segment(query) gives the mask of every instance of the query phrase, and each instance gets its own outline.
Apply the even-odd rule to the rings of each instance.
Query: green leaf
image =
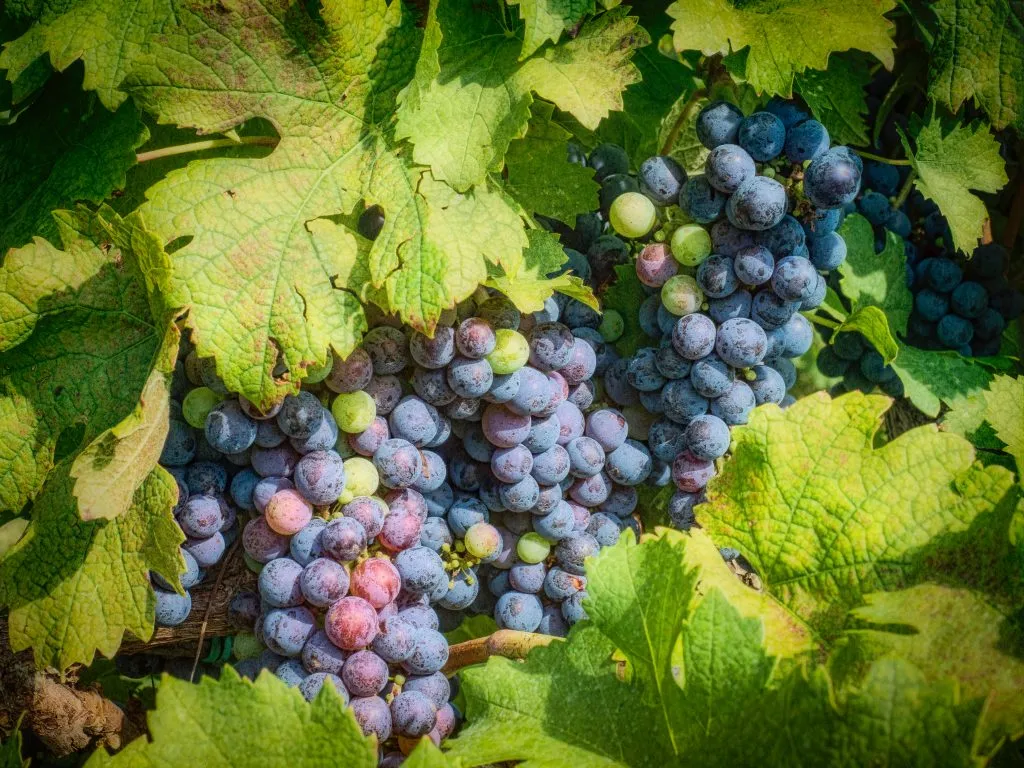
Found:
[[[595,0],[508,0],[509,5],[518,5],[521,16],[525,24],[523,44],[520,59],[527,58],[548,41],[557,42],[562,33],[576,25],[585,15],[595,13]]]
[[[28,768],[29,764],[29,759],[22,759],[21,753],[22,747],[22,738],[20,728],[20,719],[7,739],[0,742],[0,768]]]
[[[915,116],[908,127],[916,149],[912,150],[907,135],[900,131],[903,146],[918,177],[913,184],[924,197],[934,201],[949,224],[955,249],[971,254],[983,236],[983,225],[988,216],[984,203],[971,190],[992,194],[1000,190],[1008,181],[998,142],[985,124],[979,121],[964,126],[934,114],[927,124]]]
[[[605,311],[613,309],[619,312],[623,319],[624,325],[623,335],[615,342],[615,348],[621,356],[628,357],[635,353],[638,348],[656,345],[656,341],[647,336],[639,324],[638,309],[647,296],[632,264],[615,265],[614,269],[616,277],[613,283],[609,285],[602,297]]]
[[[1024,478],[1024,419],[1021,418],[1024,413],[1024,377],[996,376],[992,381],[988,390],[984,395],[986,407],[985,419],[994,427],[996,436],[1006,445],[1005,449],[1015,460],[1019,477]]]
[[[506,191],[528,211],[557,219],[571,227],[575,226],[576,215],[597,209],[600,185],[593,180],[594,170],[569,162],[567,155],[568,140],[572,134],[551,120],[552,107],[540,101],[533,106],[528,132],[525,137],[511,142],[506,156],[507,176]]]
[[[908,431],[889,443],[875,449],[875,435],[892,400],[854,392],[835,399],[820,393],[801,399],[784,412],[774,406],[755,409],[748,425],[733,430],[732,458],[708,487],[708,502],[697,508],[697,518],[719,545],[736,547],[748,558],[770,592],[827,638],[835,634],[850,607],[857,605],[868,592],[903,587],[927,574],[926,557],[941,542],[965,531],[978,516],[995,508],[1012,488],[1012,475],[1002,468],[973,466],[975,452],[967,441],[927,425]]]
[[[920,411],[933,418],[939,414],[941,404],[951,405],[958,400],[984,390],[992,379],[992,374],[987,368],[953,351],[927,351],[901,342],[899,352],[892,365],[904,385],[906,396]]]
[[[714,767],[743,764],[753,753],[764,766],[961,765],[967,760],[980,705],[960,705],[952,682],[929,683],[912,665],[896,660],[878,661],[850,686],[834,691],[824,669],[781,664],[765,650],[762,621],[742,615],[717,586],[707,586],[699,599],[692,598],[699,574],[683,561],[692,541],[678,533],[664,532],[637,545],[629,534],[588,564],[588,621],[574,627],[566,641],[535,649],[522,664],[498,658],[462,672],[469,724],[449,745],[449,758],[469,766],[520,760],[525,768],[683,765],[697,762]]]
[[[985,391],[981,390],[956,399],[951,403],[949,408],[942,416],[940,423],[942,428],[966,438],[978,448],[999,451],[1004,447],[1004,443],[998,439],[992,426],[985,420],[986,413]]]
[[[462,191],[483,180],[489,172],[499,170],[511,141],[525,134],[534,92],[568,112],[592,131],[611,110],[622,109],[622,90],[640,77],[630,58],[635,47],[647,43],[647,35],[623,9],[613,10],[587,22],[574,39],[520,62],[521,42],[504,31],[498,7],[478,8],[469,0],[436,1],[431,4],[421,61],[412,87],[398,111],[396,136],[412,140],[414,160],[431,167],[435,176]]]
[[[26,518],[17,517],[6,521],[0,524],[0,559],[15,544],[20,540],[28,526],[30,521]]]
[[[191,765],[238,768],[253,767],[344,765],[353,768],[376,768],[378,758],[375,740],[364,737],[352,714],[335,690],[327,684],[312,703],[307,703],[296,688],[291,688],[271,673],[265,671],[254,683],[241,678],[229,667],[224,667],[218,681],[204,675],[196,685],[165,675],[160,682],[156,708],[148,714],[149,741],[144,735],[113,757],[100,750],[91,761],[112,768],[146,768],[150,766]]]
[[[814,115],[828,130],[832,143],[864,146],[870,144],[866,117],[869,111],[866,101],[865,88],[872,79],[866,56],[834,55],[830,57],[827,70],[808,69],[796,76],[795,89],[808,105]]]
[[[578,277],[570,273],[558,274],[552,278],[547,276],[558,272],[567,261],[567,257],[555,234],[541,230],[529,230],[529,246],[514,258],[504,260],[502,268],[496,268],[486,282],[488,286],[502,292],[523,312],[532,312],[542,310],[545,301],[555,291],[565,294],[597,310],[599,305],[590,288]]]
[[[985,111],[996,129],[1014,125],[1018,132],[1024,132],[1024,32],[1024,17],[1019,6],[1007,0],[937,0],[931,8],[938,20],[938,32],[931,53],[929,96],[950,107],[955,113],[970,98]]]
[[[877,306],[870,305],[857,308],[839,326],[832,338],[833,344],[837,334],[841,332],[856,331],[862,334],[882,356],[886,364],[891,363],[899,352],[899,346],[889,326],[886,315]]]
[[[907,330],[907,323],[913,307],[913,297],[906,283],[906,263],[903,242],[897,235],[887,230],[885,247],[881,253],[875,253],[873,230],[870,223],[860,214],[852,214],[846,218],[839,230],[847,245],[847,258],[839,267],[841,291],[850,301],[854,310],[871,305],[878,307],[886,316],[889,327],[895,332],[905,336]]]
[[[743,79],[758,91],[791,97],[796,75],[808,69],[826,71],[831,53],[854,49],[874,54],[889,70],[893,67],[894,24],[883,16],[896,5],[892,0],[783,0],[776,2],[736,2],[732,0],[676,0],[666,10],[673,19],[674,43],[677,51],[696,49],[707,55],[737,53],[743,51]]]
[[[498,628],[493,618],[487,614],[480,614],[471,616],[466,616],[456,628],[445,635],[451,645],[487,636],[495,632]]]
[[[171,512],[178,496],[175,481],[162,467],[153,470],[134,494],[130,508],[114,520],[81,521],[73,494],[68,462],[53,469],[34,504],[32,521],[23,538],[0,560],[0,604],[8,608],[11,646],[16,652],[32,647],[37,664],[63,670],[75,663],[89,664],[96,652],[112,657],[126,631],[146,641],[153,632],[155,600],[148,573],[155,571],[174,584],[184,567],[178,547],[185,539]]]
[[[3,330],[0,359],[0,429],[7,437],[0,455],[0,508],[17,512],[36,494],[56,460],[54,455],[63,437],[73,454],[98,440],[94,450],[115,451],[117,440],[134,431],[135,412],[153,369],[172,370],[177,337],[163,303],[167,277],[167,259],[157,243],[155,251],[131,250],[131,238],[143,231],[137,216],[124,221],[109,212],[115,227],[124,234],[119,246],[112,243],[96,217],[81,209],[76,212],[58,212],[54,217],[66,249],[61,250],[41,239],[9,253],[0,271],[0,326]],[[119,493],[108,500],[98,499],[101,516],[115,516],[123,511],[139,483],[155,463],[168,425],[157,416],[148,422],[147,439],[150,449],[118,483]],[[166,385],[161,394],[151,388],[144,409],[166,409]],[[85,463],[75,471],[85,473]]]
[[[78,77],[65,76],[53,80],[13,124],[0,129],[0,253],[26,244],[36,235],[57,243],[60,233],[50,212],[83,201],[99,204],[114,191],[125,186],[127,170],[135,164],[135,150],[149,136],[131,103],[112,113],[97,107],[94,96],[82,92]]]
[[[963,699],[987,699],[981,732],[981,750],[989,755],[1002,737],[1017,739],[1024,734],[1024,662],[1004,652],[1014,632],[1008,619],[976,592],[931,584],[923,584],[903,591],[866,595],[865,605],[852,610],[852,616],[869,626],[846,632],[832,660],[831,668],[836,674],[849,675],[875,659],[888,655],[907,660],[920,668],[931,683],[953,678],[960,682]]]

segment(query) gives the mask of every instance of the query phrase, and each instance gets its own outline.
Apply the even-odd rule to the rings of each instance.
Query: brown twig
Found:
[[[191,671],[189,677],[190,682],[194,681],[194,677],[202,654],[202,650],[209,619],[215,600],[211,599],[206,609],[200,629]],[[239,537],[229,550],[222,563],[212,591],[214,596],[221,587],[224,577],[228,570],[228,565],[236,553],[241,543],[241,537]]]
[[[498,630],[493,634],[454,645],[449,648],[449,659],[443,670],[446,675],[451,675],[465,667],[485,662],[490,656],[500,656],[511,659],[524,659],[532,648],[545,646],[562,639],[547,635],[510,630]]]
[[[676,142],[683,127],[699,101],[707,95],[706,89],[697,89],[691,95],[674,122],[670,130],[662,148],[662,155],[669,155]]]

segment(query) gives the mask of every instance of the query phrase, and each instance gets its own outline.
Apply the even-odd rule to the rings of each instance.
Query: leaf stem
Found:
[[[913,184],[917,177],[917,172],[912,168],[893,203],[893,209],[900,209],[906,201],[911,191]]]
[[[706,89],[698,88],[691,95],[674,122],[663,145],[661,155],[668,155],[671,151],[680,134],[683,127],[699,101],[707,95]]]
[[[276,146],[280,140],[276,137],[270,136],[244,136],[237,139],[212,139],[165,147],[144,152],[138,153],[136,157],[136,162],[141,163],[182,154],[242,145]]]
[[[855,149],[854,151],[863,158],[895,166],[910,166],[912,162],[908,159],[893,159],[864,151]]]
[[[449,676],[465,667],[485,662],[490,656],[500,656],[511,659],[524,659],[532,648],[550,645],[554,641],[561,639],[552,636],[534,633],[510,630],[499,630],[490,635],[456,644],[449,647],[449,659],[442,671]]]
[[[806,316],[814,323],[834,330],[839,328],[841,324],[837,322],[827,319],[817,314],[811,314]]]

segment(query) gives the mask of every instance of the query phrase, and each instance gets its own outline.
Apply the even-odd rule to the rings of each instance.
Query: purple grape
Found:
[[[455,334],[455,342],[460,354],[467,358],[474,359],[482,359],[492,352],[496,345],[496,337],[494,329],[487,320],[477,317],[470,317],[461,322]]]
[[[408,344],[405,336],[400,329],[389,326],[379,326],[367,332],[363,340],[363,347],[371,358],[375,375],[380,376],[397,374],[403,370],[408,363]]]
[[[778,156],[785,146],[787,133],[784,125],[778,117],[766,111],[760,111],[752,114],[742,121],[738,134],[738,142],[750,155],[756,162],[769,162]]]
[[[423,628],[418,628],[414,635],[414,645],[412,654],[402,664],[403,668],[410,673],[420,675],[430,675],[442,669],[447,661],[449,653],[447,640],[441,633],[435,630]]]
[[[265,603],[276,608],[286,608],[300,605],[304,600],[300,581],[304,569],[300,565],[286,556],[269,561],[260,572],[259,579],[259,590],[261,597]]]
[[[334,559],[346,562],[354,561],[366,547],[367,541],[366,531],[360,522],[353,518],[341,517],[330,521],[321,534],[321,542],[324,552]]]
[[[316,629],[316,620],[312,613],[302,605],[288,608],[270,610],[264,617],[262,634],[265,642],[272,651],[286,657],[298,657],[307,641]]]
[[[490,463],[491,468],[497,480],[503,483],[513,484],[518,482],[530,474],[533,463],[533,457],[529,450],[522,444],[511,448],[500,448],[494,451]]]
[[[555,413],[558,419],[560,429],[557,444],[564,446],[577,437],[583,435],[585,427],[585,420],[582,413],[574,404],[564,401],[558,408]]]
[[[723,456],[729,447],[730,439],[730,434],[728,425],[718,417],[710,414],[706,414],[696,417],[686,428],[686,442],[691,453],[699,459],[713,460]]]
[[[384,442],[391,437],[386,419],[378,415],[368,428],[361,433],[348,435],[347,440],[350,447],[358,454],[365,457],[372,457]]]
[[[356,696],[351,699],[350,707],[355,718],[365,736],[375,736],[378,744],[382,744],[390,738],[392,731],[392,719],[389,705],[378,695],[363,697]]]
[[[696,278],[700,287],[709,298],[723,298],[736,290],[739,284],[734,270],[732,258],[723,255],[713,254],[703,261],[697,268]]]
[[[746,424],[750,413],[756,405],[756,400],[752,391],[745,381],[736,380],[732,382],[728,390],[720,396],[711,401],[710,407],[712,414],[723,420],[727,425]]]
[[[381,622],[380,631],[371,644],[371,648],[376,654],[389,663],[399,663],[406,660],[412,653],[414,644],[414,626],[399,615],[390,617]]]
[[[373,373],[373,366],[371,358],[363,348],[355,348],[344,361],[334,355],[332,369],[323,382],[327,388],[337,393],[349,393],[365,389],[371,380]]]
[[[389,432],[395,438],[407,441],[418,447],[422,447],[432,439],[436,434],[439,415],[434,407],[415,396],[411,395],[402,398],[388,417]]]
[[[382,691],[387,683],[389,671],[387,662],[372,651],[362,650],[353,653],[345,660],[341,675],[342,680],[346,688],[353,696],[362,697],[374,696]]]
[[[443,369],[430,369],[419,367],[414,371],[412,379],[413,389],[424,401],[435,407],[442,407],[452,402],[457,396],[448,383],[447,372]]]
[[[413,333],[409,341],[409,352],[416,363],[426,369],[439,369],[445,367],[453,358],[455,354],[455,332],[451,327],[439,326],[435,330],[434,338],[430,338],[420,333]]]
[[[189,538],[182,547],[189,552],[201,568],[210,568],[217,564],[223,556],[227,546],[223,534],[219,531],[204,539]]]
[[[536,631],[543,613],[543,607],[541,601],[536,595],[510,591],[499,597],[495,609],[495,617],[499,628],[530,632]]]
[[[531,472],[537,482],[546,485],[554,485],[559,483],[568,476],[570,469],[570,460],[569,455],[565,448],[559,445],[555,445],[534,457]]]
[[[373,376],[370,382],[364,389],[374,399],[377,416],[388,416],[401,399],[403,395],[401,382],[396,376],[390,375]]]
[[[345,486],[344,462],[334,450],[327,451],[314,451],[302,457],[296,466],[293,478],[296,489],[311,503],[318,506],[330,504],[339,498]]]
[[[332,603],[348,594],[350,580],[348,572],[344,567],[332,560],[320,557],[312,561],[302,570],[300,584],[302,593],[306,601],[312,605],[322,608],[326,608]]]
[[[649,451],[643,444],[635,440],[627,439],[625,443],[607,455],[605,469],[612,481],[620,485],[633,486],[640,484],[650,475],[653,466]]]
[[[532,421],[528,414],[523,415],[512,411],[507,405],[488,405],[484,412],[481,424],[484,435],[495,446],[506,448],[511,448],[521,443],[529,437]]]
[[[291,538],[289,545],[289,553],[292,559],[301,565],[306,566],[322,554],[321,534],[327,523],[321,518],[312,518],[308,524]]]
[[[189,537],[203,539],[211,537],[221,529],[225,520],[220,501],[215,497],[207,495],[196,495],[189,498],[182,507],[178,520],[184,533]]]
[[[402,488],[409,487],[420,476],[423,469],[423,462],[419,450],[409,441],[397,438],[392,438],[385,441],[373,456],[373,462],[380,476],[381,483],[390,488]]]
[[[702,490],[715,473],[714,462],[698,458],[688,451],[683,451],[674,461],[672,467],[672,477],[679,490],[689,493],[696,493]]]
[[[610,477],[604,471],[591,477],[576,480],[569,489],[569,496],[579,504],[587,508],[595,507],[603,503],[610,494],[612,482]]]
[[[322,688],[326,685],[332,687],[341,697],[346,706],[349,701],[349,696],[340,678],[334,674],[322,672],[310,674],[299,686],[299,690],[306,701],[310,702],[314,701],[319,694]]]
[[[628,362],[626,378],[630,385],[639,392],[651,392],[659,390],[665,385],[665,379],[658,369],[656,363],[657,349],[646,347],[638,350]]]
[[[842,147],[836,147],[815,157],[805,171],[804,180],[804,192],[812,204],[820,209],[833,209],[840,208],[854,200],[860,188],[861,172],[851,154]]]
[[[704,177],[713,188],[728,195],[732,195],[746,182],[756,177],[756,170],[754,161],[744,149],[737,145],[727,143],[715,147],[709,154],[705,162],[705,172]]]
[[[289,437],[298,438],[306,438],[313,434],[319,426],[324,414],[324,410],[320,402],[315,395],[307,391],[301,391],[296,395],[289,395],[285,397],[282,407],[277,416],[277,423],[282,432]]]
[[[527,416],[540,414],[550,402],[551,396],[550,382],[545,374],[530,366],[525,366],[518,371],[520,378],[519,387],[514,397],[506,403],[506,407],[514,413]]]
[[[600,512],[623,519],[633,513],[637,506],[639,498],[635,487],[616,485],[612,489],[607,500],[597,507]]]
[[[428,734],[433,728],[436,722],[436,708],[427,695],[417,691],[402,691],[391,702],[390,709],[394,731],[407,738],[417,738]]]
[[[250,459],[253,469],[262,477],[290,477],[293,473],[296,465],[300,458],[300,454],[288,443],[284,443],[276,447],[270,448],[254,447],[251,452]]]
[[[590,477],[601,471],[605,464],[605,453],[603,447],[593,438],[582,436],[572,440],[565,446],[570,462],[570,472],[574,477],[581,478]]]
[[[691,361],[699,360],[712,352],[714,348],[716,335],[716,328],[714,322],[706,315],[696,313],[680,317],[677,321],[673,330],[671,343],[676,352],[685,359]]]

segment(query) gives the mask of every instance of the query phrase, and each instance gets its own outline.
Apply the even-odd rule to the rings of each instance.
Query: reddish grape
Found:
[[[337,646],[345,650],[355,650],[364,648],[370,644],[378,633],[378,617],[376,611],[370,603],[360,597],[348,596],[332,604],[328,610],[324,620],[324,629],[331,641]]]
[[[358,564],[352,572],[351,581],[351,593],[367,601],[376,609],[380,609],[393,601],[398,595],[401,588],[401,578],[399,572],[389,560],[381,557],[372,557]]]

